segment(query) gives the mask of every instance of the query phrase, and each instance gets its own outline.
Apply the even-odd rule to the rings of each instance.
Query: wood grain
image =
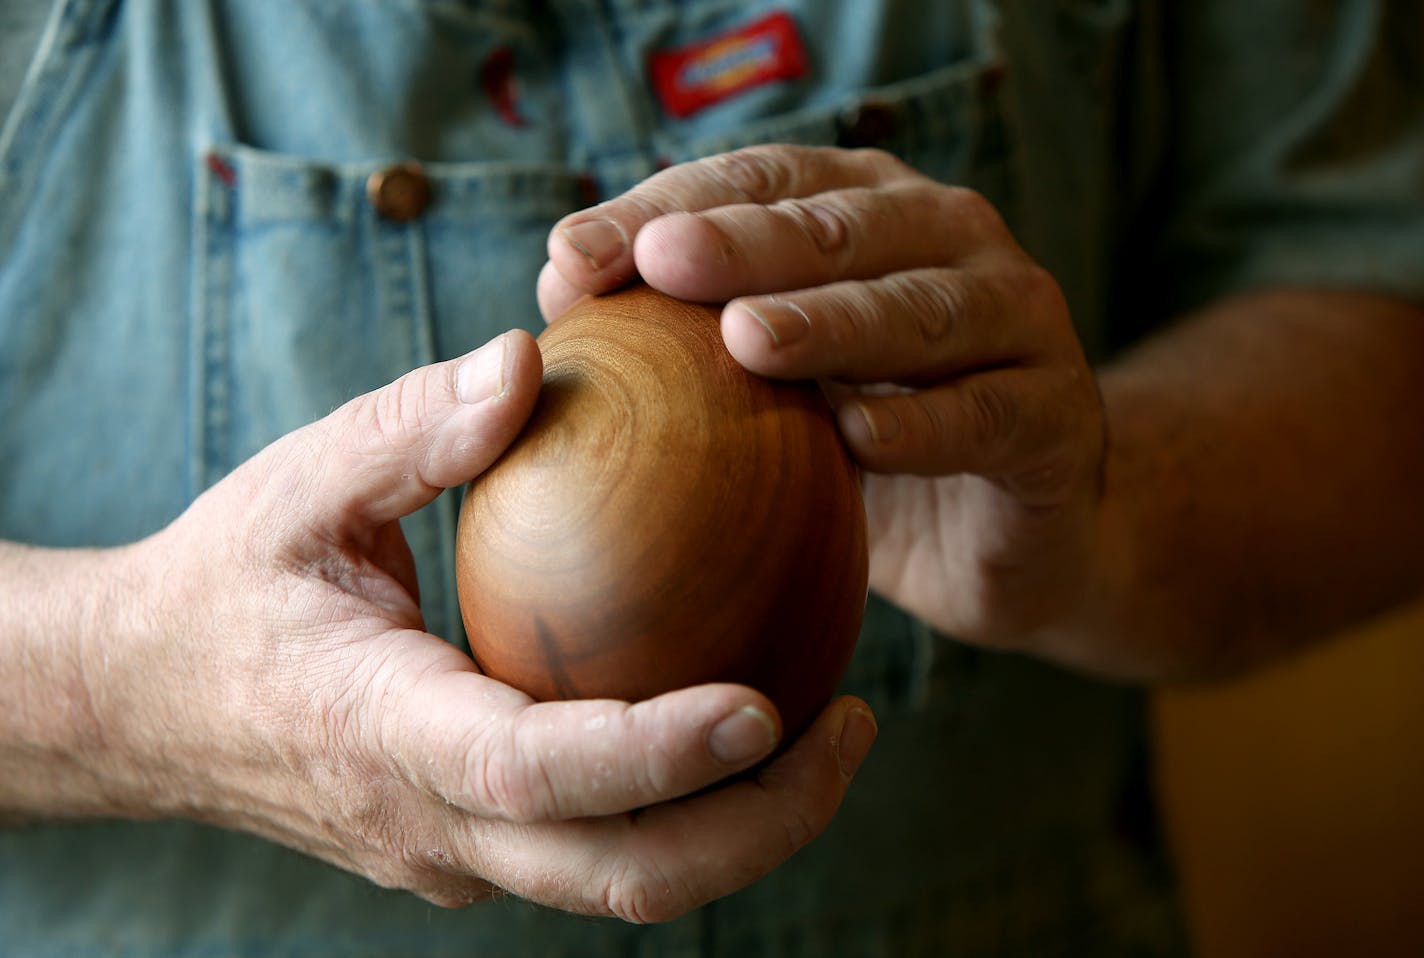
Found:
[[[777,383],[749,374],[726,353],[714,308],[675,301],[642,286],[608,296],[583,300],[539,338],[546,369],[540,402],[521,436],[495,466],[469,486],[462,509],[456,549],[460,598],[472,652],[482,670],[541,699],[602,697],[635,700],[705,681],[739,681],[760,689],[777,703],[789,735],[803,728],[836,689],[854,645],[866,599],[867,561],[865,519],[856,470],[840,442],[829,408],[815,383]]]

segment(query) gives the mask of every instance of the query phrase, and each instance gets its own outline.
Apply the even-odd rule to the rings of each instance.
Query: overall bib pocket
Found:
[[[380,387],[418,366],[458,356],[513,326],[537,332],[541,325],[533,290],[545,232],[556,219],[581,205],[582,180],[563,169],[488,164],[331,164],[230,145],[209,147],[194,158],[196,192],[193,255],[193,395],[199,404],[191,438],[195,488],[207,487],[276,438],[328,413],[356,394]],[[451,568],[455,497],[447,495],[403,523],[420,570],[423,603],[431,630],[458,640],[460,632]]]

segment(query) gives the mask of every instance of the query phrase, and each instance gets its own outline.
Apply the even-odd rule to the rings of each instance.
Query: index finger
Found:
[[[653,176],[621,196],[565,217],[549,233],[548,255],[557,277],[541,278],[541,304],[566,303],[585,293],[602,293],[627,283],[638,273],[633,258],[633,240],[646,223],[668,213],[701,211],[732,204],[769,204],[784,199],[802,198],[830,190],[872,185],[917,175],[888,152],[777,145],[752,147],[674,166]]]

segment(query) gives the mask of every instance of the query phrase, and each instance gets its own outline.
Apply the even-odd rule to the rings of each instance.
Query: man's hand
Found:
[[[1075,617],[1088,589],[1104,449],[1104,413],[1058,285],[1020,249],[988,201],[968,190],[939,185],[882,152],[778,147],[753,148],[665,170],[623,196],[566,218],[553,230],[540,287],[541,308],[552,319],[581,294],[606,291],[636,275],[675,297],[724,303],[722,334],[731,353],[750,370],[773,377],[823,379],[846,443],[864,469],[874,589],[956,637],[1112,669],[1089,650],[1051,641],[1052,628]]]
[[[777,865],[826,826],[875,734],[867,707],[852,698],[834,701],[802,738],[751,777],[731,777],[767,757],[777,744],[780,723],[768,699],[747,687],[709,684],[642,702],[587,701],[540,703],[480,674],[466,655],[423,629],[413,563],[397,520],[486,469],[519,430],[537,398],[541,366],[532,338],[509,332],[464,359],[421,369],[278,441],[205,494],[167,529],[129,548],[72,554],[9,548],[0,555],[34,591],[0,596],[0,619],[19,648],[0,678],[18,687],[20,708],[0,722],[0,810],[23,815],[187,816],[258,834],[443,905],[464,905],[500,888],[558,908],[641,921],[668,919],[745,885]],[[61,610],[83,585],[100,594],[86,644],[76,649],[25,616],[27,608]]]
[[[822,378],[835,405],[846,444],[863,467],[871,537],[871,583],[879,592],[958,638],[1036,654],[1114,677],[1151,680],[1221,674],[1241,669],[1418,595],[1424,584],[1424,511],[1417,506],[1424,436],[1414,425],[1424,364],[1424,312],[1418,304],[1348,289],[1262,289],[1210,304],[1100,370],[1095,386],[1056,283],[1018,247],[988,202],[970,191],[935,184],[883,153],[761,146],[668,169],[619,198],[567,217],[551,233],[540,306],[551,319],[582,293],[604,291],[637,275],[673,296],[723,302],[723,340],[745,367],[770,376]]]

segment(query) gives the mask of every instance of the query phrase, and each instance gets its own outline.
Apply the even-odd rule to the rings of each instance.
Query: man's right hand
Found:
[[[0,668],[0,686],[18,687],[20,708],[0,720],[0,811],[30,816],[191,817],[260,835],[444,906],[470,903],[499,888],[560,909],[640,921],[666,920],[751,883],[825,828],[876,732],[867,706],[849,697],[833,701],[803,736],[753,776],[729,778],[766,758],[777,745],[780,723],[771,702],[751,688],[703,685],[634,704],[612,701],[538,702],[481,674],[466,655],[423,629],[413,562],[397,520],[485,469],[515,436],[534,405],[541,375],[537,349],[527,334],[509,332],[464,359],[420,369],[273,444],[202,496],[166,530],[124,549],[72,553],[0,547],[0,564],[17,572],[0,590],[0,638],[18,648]],[[80,591],[89,597],[78,646],[70,640]]]

